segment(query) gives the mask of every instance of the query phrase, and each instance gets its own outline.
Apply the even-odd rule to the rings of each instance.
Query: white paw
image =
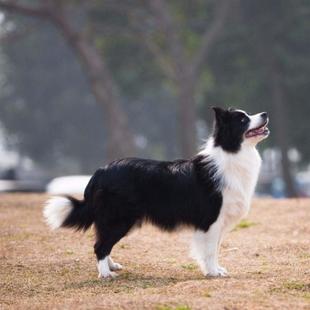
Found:
[[[108,265],[110,270],[114,271],[121,270],[123,268],[121,264],[115,263],[111,257],[109,255],[108,260]]]
[[[105,279],[112,278],[112,279],[117,277],[118,275],[117,273],[110,271],[108,272],[100,273],[98,274],[98,278],[103,278]]]
[[[226,269],[226,268],[219,266],[216,268],[225,274],[228,275],[228,273]]]
[[[217,268],[212,269],[211,268],[207,274],[208,277],[224,277],[228,276],[227,270],[225,268],[221,267],[217,267]]]
[[[110,269],[113,271],[122,270],[123,268],[123,266],[121,264],[113,262],[113,263],[109,265]]]
[[[118,275],[116,273],[110,270],[109,266],[108,257],[103,258],[105,259],[99,260],[99,261],[97,265],[99,274],[98,277],[101,278],[114,278]]]

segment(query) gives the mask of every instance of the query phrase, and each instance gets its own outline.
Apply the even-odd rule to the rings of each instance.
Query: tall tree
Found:
[[[0,120],[9,144],[20,156],[29,158],[51,176],[70,173],[90,173],[103,162],[105,153],[106,145],[105,131],[102,120],[101,109],[96,102],[89,89],[89,85],[81,67],[73,52],[56,29],[50,23],[15,15],[10,17],[10,24],[14,23],[15,35],[22,33],[17,39],[11,37],[11,31],[9,37],[9,42],[2,42],[0,52],[1,65]],[[22,29],[27,29],[26,35]]]
[[[102,105],[104,113],[104,123],[106,127],[108,140],[107,147],[107,159],[110,159],[129,155],[135,153],[135,147],[133,135],[128,124],[128,118],[122,107],[119,90],[106,63],[104,58],[85,31],[79,30],[72,25],[71,16],[68,12],[69,6],[67,1],[57,0],[51,0],[49,1],[41,1],[41,5],[37,7],[30,6],[19,3],[15,1],[0,1],[0,9],[10,12],[46,19],[53,23],[61,32],[68,43],[75,51],[82,63],[89,80],[93,93],[99,104]]]
[[[260,62],[265,70],[265,77],[270,90],[270,105],[273,118],[276,143],[280,150],[281,154],[281,160],[282,174],[286,188],[286,195],[289,197],[295,197],[297,193],[291,165],[288,155],[290,144],[288,140],[288,119],[287,110],[288,102],[286,102],[286,87],[284,81],[286,73],[284,67],[283,60],[284,62],[283,54],[288,54],[285,47],[287,39],[282,30],[288,26],[286,24],[290,21],[293,8],[291,1],[284,1],[279,5],[265,0],[260,3],[255,3],[254,7],[249,7],[245,5],[245,9],[250,17],[256,21],[255,26],[255,34],[254,39],[257,46],[256,52]]]
[[[148,19],[141,23],[140,15],[132,17],[146,45],[153,54],[163,72],[170,81],[175,87],[178,108],[177,112],[178,122],[178,130],[181,153],[183,157],[189,157],[193,155],[196,150],[196,143],[197,139],[196,132],[196,113],[197,103],[195,97],[201,76],[204,70],[210,52],[219,38],[224,27],[232,2],[228,0],[221,0],[213,2],[213,14],[211,24],[204,20],[202,30],[198,40],[198,46],[192,51],[188,46],[188,37],[194,34],[183,29],[189,25],[181,25],[176,15],[180,2],[173,3],[160,0],[150,0],[148,3],[151,11],[153,22]],[[201,9],[206,11],[208,5],[195,3],[197,10]],[[188,13],[185,6],[180,9],[185,16]],[[188,3],[188,7],[192,6]]]

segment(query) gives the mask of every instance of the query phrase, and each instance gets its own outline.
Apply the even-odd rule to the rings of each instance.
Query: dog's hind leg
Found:
[[[132,225],[128,223],[123,223],[114,224],[109,226],[105,225],[104,227],[98,227],[95,222],[97,237],[97,241],[94,247],[95,252],[98,262],[98,268],[99,276],[104,278],[113,277],[117,276],[117,274],[111,270],[121,269],[116,267],[122,267],[118,264],[115,264],[109,257],[110,254],[113,247],[121,238],[125,236],[130,229]],[[110,263],[113,262],[113,265]]]
[[[112,260],[111,256],[109,256],[108,259],[108,264],[111,271],[115,271],[120,270],[123,268],[121,264],[117,263]]]

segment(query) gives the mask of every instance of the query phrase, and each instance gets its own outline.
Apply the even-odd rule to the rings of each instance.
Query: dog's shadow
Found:
[[[197,281],[206,280],[206,277],[201,275],[183,276],[157,276],[141,274],[141,273],[124,272],[119,274],[117,278],[111,279],[100,279],[96,278],[85,280],[84,281],[67,283],[65,288],[69,289],[94,288],[101,288],[109,290],[115,292],[129,292],[132,290],[139,288],[145,289],[150,288],[158,288],[168,286],[179,283],[190,281]]]

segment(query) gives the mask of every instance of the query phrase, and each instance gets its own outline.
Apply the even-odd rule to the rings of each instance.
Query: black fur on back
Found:
[[[95,223],[99,227],[111,227],[124,224],[129,229],[133,226],[144,221],[148,221],[165,230],[171,231],[181,225],[188,225],[200,230],[207,231],[210,225],[216,221],[222,205],[222,195],[219,189],[219,184],[214,175],[216,168],[212,162],[203,156],[197,156],[190,160],[160,161],[132,158],[117,160],[107,166],[96,171],[85,191],[85,197],[87,205],[91,205]]]

